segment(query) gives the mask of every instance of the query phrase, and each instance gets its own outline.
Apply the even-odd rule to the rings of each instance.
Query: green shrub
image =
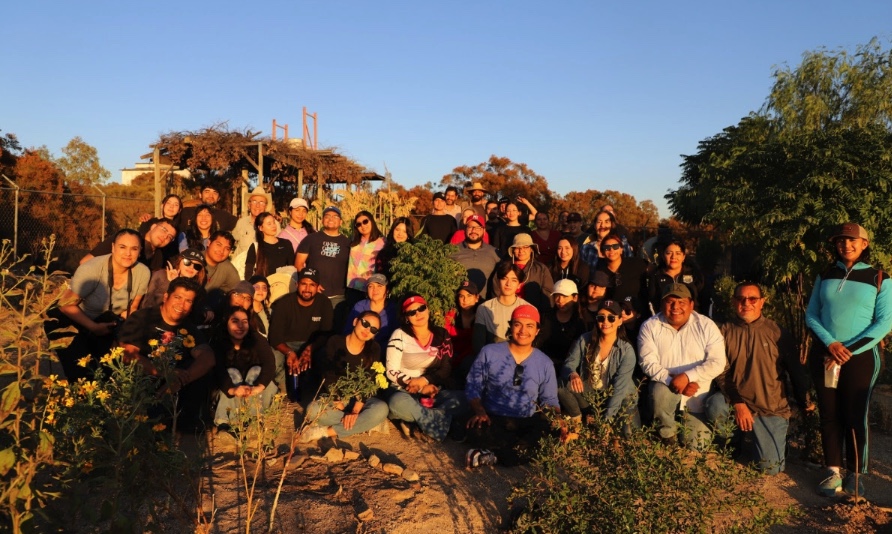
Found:
[[[451,255],[456,251],[456,247],[431,238],[426,235],[421,235],[412,243],[406,243],[399,247],[398,255],[392,260],[390,268],[394,282],[390,289],[391,294],[398,296],[411,292],[417,292],[427,300],[433,320],[439,326],[443,326],[446,312],[454,307],[455,293],[462,281],[466,280],[466,269],[458,262],[452,259]]]
[[[770,507],[761,492],[763,484],[757,471],[734,462],[728,453],[711,446],[696,451],[665,444],[651,438],[651,429],[633,429],[623,434],[625,422],[620,416],[609,422],[597,416],[588,425],[578,430],[579,438],[562,444],[555,438],[543,439],[529,475],[511,494],[517,508],[524,510],[517,517],[514,531],[528,533],[663,532],[766,531],[771,525],[780,523],[789,511]]]

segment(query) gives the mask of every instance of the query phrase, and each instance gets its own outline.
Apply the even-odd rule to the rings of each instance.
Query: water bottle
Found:
[[[289,400],[296,403],[300,401],[299,380],[299,374],[289,372],[287,376],[286,385],[287,395]]]
[[[825,371],[824,382],[825,387],[835,389],[837,386],[841,367],[839,364],[835,364],[829,368],[829,369],[825,367]]]

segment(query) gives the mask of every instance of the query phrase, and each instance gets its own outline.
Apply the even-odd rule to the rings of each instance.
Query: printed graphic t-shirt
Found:
[[[306,266],[318,271],[320,283],[324,289],[323,294],[328,297],[344,295],[346,285],[347,269],[350,252],[350,239],[342,235],[330,236],[323,232],[315,232],[302,240],[297,249],[297,254],[308,254]]]

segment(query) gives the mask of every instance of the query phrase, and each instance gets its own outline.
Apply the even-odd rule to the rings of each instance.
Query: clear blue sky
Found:
[[[0,69],[0,131],[16,134],[24,146],[46,145],[55,154],[75,135],[97,148],[103,165],[119,180],[119,169],[133,165],[162,132],[199,129],[226,120],[231,128],[271,131],[272,118],[290,125],[291,136],[299,136],[302,105],[319,116],[319,141],[383,174],[385,162],[398,183],[409,186],[438,180],[456,166],[480,163],[495,154],[528,164],[559,193],[592,188],[620,190],[656,203],[663,217],[669,215],[662,196],[678,184],[680,155],[695,153],[697,143],[760,107],[769,91],[773,66],[798,63],[803,52],[823,46],[851,48],[876,36],[887,40],[892,29],[892,1],[613,2],[433,2],[273,1],[252,3],[223,1],[85,2],[5,2],[0,19],[0,31],[5,51]]]

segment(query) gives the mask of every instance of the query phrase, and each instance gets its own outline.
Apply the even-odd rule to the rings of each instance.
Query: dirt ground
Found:
[[[416,438],[406,439],[391,423],[388,432],[365,434],[344,440],[323,439],[314,444],[301,444],[289,465],[278,504],[273,532],[342,533],[417,533],[420,528],[432,532],[474,533],[497,532],[506,526],[510,511],[508,499],[513,485],[524,478],[527,468],[486,467],[471,471],[464,468],[465,445],[448,440],[440,444]],[[870,502],[856,505],[843,497],[830,499],[817,495],[814,489],[822,477],[821,467],[797,459],[794,451],[783,474],[763,479],[767,499],[774,506],[793,506],[799,513],[773,533],[828,532],[892,532],[892,435],[874,430],[871,436],[871,475],[864,480]],[[214,458],[213,467],[205,472],[205,516],[215,509],[209,532],[245,532],[246,520],[245,491],[239,468],[224,439],[208,434],[206,444]],[[268,528],[269,514],[286,455],[281,454],[263,469],[256,491],[258,511],[251,530],[264,533]],[[333,448],[359,453],[359,459],[334,462],[321,458]],[[419,481],[411,482],[400,475],[382,471],[383,464],[392,464],[418,473]],[[290,435],[279,437],[279,452],[287,451]],[[375,455],[382,463],[374,468],[367,460]],[[283,416],[283,420],[292,418],[293,404]]]

